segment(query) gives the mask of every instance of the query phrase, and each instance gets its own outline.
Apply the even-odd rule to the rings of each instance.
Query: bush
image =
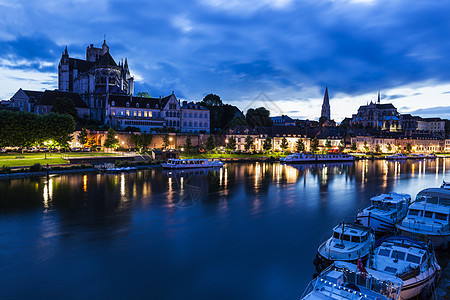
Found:
[[[11,171],[11,167],[4,165],[3,165],[1,169],[1,173],[10,173]]]
[[[30,166],[29,170],[32,172],[38,172],[42,170],[42,168],[41,164],[37,163],[35,164],[31,166]]]

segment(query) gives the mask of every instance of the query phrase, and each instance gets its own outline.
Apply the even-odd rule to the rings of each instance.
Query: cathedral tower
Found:
[[[329,99],[328,90],[326,86],[326,88],[323,103],[321,113],[321,117],[325,117],[328,120],[330,120],[330,108]]]

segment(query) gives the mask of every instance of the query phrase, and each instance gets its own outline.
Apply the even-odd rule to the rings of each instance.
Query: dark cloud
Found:
[[[0,14],[0,24],[5,25],[3,34],[13,38],[0,38],[0,59],[11,62],[9,68],[56,72],[57,63],[67,43],[71,56],[83,58],[87,44],[101,45],[104,33],[115,60],[127,57],[131,70],[143,79],[136,83],[136,91],[149,90],[151,95],[166,95],[174,90],[185,98],[200,99],[210,91],[232,101],[254,98],[261,91],[277,93],[276,98],[285,99],[295,97],[308,101],[309,96],[300,95],[303,87],[319,87],[320,92],[326,84],[331,92],[356,95],[429,80],[435,83],[448,83],[450,79],[448,54],[450,47],[443,33],[450,32],[450,4],[444,1],[421,2],[379,0],[369,5],[347,1],[294,1],[284,8],[277,8],[272,5],[263,6],[256,2],[240,2],[236,9],[225,9],[205,4],[207,1],[135,1],[130,5],[125,1],[90,2],[19,1],[19,8],[4,10]],[[402,95],[390,95],[385,100],[397,99]]]

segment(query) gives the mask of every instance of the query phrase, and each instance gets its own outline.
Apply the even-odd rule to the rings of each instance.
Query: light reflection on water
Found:
[[[41,297],[60,298],[69,291],[73,298],[140,298],[144,297],[169,299],[188,298],[239,298],[298,299],[314,271],[312,261],[318,246],[329,235],[331,228],[345,218],[352,222],[357,210],[367,206],[370,197],[378,193],[392,191],[409,193],[413,196],[424,187],[439,186],[447,171],[450,160],[439,159],[435,161],[394,162],[380,161],[359,161],[353,164],[283,165],[277,163],[229,164],[222,169],[168,172],[157,169],[112,175],[88,174],[35,178],[0,181],[0,242],[0,273],[9,275],[0,282],[2,295],[13,298],[32,298]]]

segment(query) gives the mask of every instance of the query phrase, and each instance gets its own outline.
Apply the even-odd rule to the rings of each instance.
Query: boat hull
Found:
[[[400,295],[400,299],[409,299],[417,296],[421,294],[421,293],[425,296],[430,296],[431,290],[435,285],[439,278],[440,274],[440,269],[439,265],[435,262],[432,266],[417,276],[402,281],[404,282]]]
[[[165,169],[188,169],[207,168],[219,168],[223,166],[223,164],[211,164],[205,165],[206,164],[201,164],[195,165],[197,164],[185,165],[176,165],[164,163],[162,163],[161,166]]]
[[[428,236],[431,240],[435,248],[441,248],[448,249],[449,245],[450,237],[450,232],[448,231],[444,232],[441,234],[439,233],[422,230],[418,230],[413,228],[403,226],[398,224],[397,226],[396,226],[398,230],[402,235],[411,236],[420,235],[424,235]]]

